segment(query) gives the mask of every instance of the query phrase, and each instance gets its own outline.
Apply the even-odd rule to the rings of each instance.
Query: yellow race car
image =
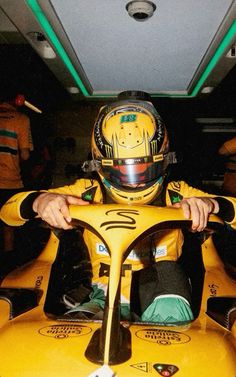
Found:
[[[0,290],[0,352],[2,356],[0,371],[0,377],[113,377],[143,376],[184,377],[236,377],[236,281],[228,276],[212,240],[212,234],[224,226],[217,216],[210,216],[207,229],[204,233],[201,249],[203,263],[205,271],[200,304],[195,319],[191,322],[168,327],[150,323],[121,321],[119,308],[120,280],[122,264],[135,243],[142,237],[164,229],[176,228],[189,229],[192,221],[184,219],[181,209],[149,206],[107,205],[102,204],[89,206],[69,206],[74,227],[87,227],[101,237],[111,256],[109,287],[103,320],[92,320],[72,319],[49,315],[46,310],[50,294],[50,286],[49,282],[53,264],[57,257],[60,241],[59,232],[53,228],[46,247],[37,258],[11,272],[2,280]]]

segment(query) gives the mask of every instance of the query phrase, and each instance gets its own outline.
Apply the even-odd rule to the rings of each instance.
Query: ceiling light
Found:
[[[32,43],[36,50],[42,58],[47,59],[54,59],[56,58],[56,54],[55,52],[43,34],[39,32],[29,32],[27,35]]]
[[[75,86],[71,87],[67,87],[67,91],[71,94],[78,94],[79,92],[79,91],[78,87],[73,87]]]
[[[204,87],[201,91],[202,94],[210,94],[214,89],[214,87],[206,86],[208,87]]]
[[[227,54],[226,55],[227,58],[236,58],[236,43],[234,43],[231,47]]]
[[[130,1],[126,6],[126,10],[127,10],[129,15],[137,21],[144,21],[150,18],[153,14],[156,9],[156,5],[150,1],[144,0],[145,1],[137,0],[132,0],[134,1]]]

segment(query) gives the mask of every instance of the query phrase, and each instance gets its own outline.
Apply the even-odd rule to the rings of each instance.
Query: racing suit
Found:
[[[170,230],[163,230],[154,235],[147,237],[142,241],[131,251],[123,265],[121,287],[121,296],[122,314],[124,318],[129,318],[130,304],[130,294],[133,290],[131,286],[132,277],[139,271],[145,271],[138,278],[141,282],[145,281],[153,292],[144,301],[139,304],[140,312],[136,311],[141,320],[149,320],[157,322],[175,322],[179,320],[193,319],[190,305],[191,297],[188,285],[188,280],[180,269],[176,262],[181,255],[184,238],[181,230],[174,229]],[[161,206],[170,206],[184,198],[195,197],[213,197],[218,201],[220,210],[217,215],[228,225],[236,230],[236,217],[235,212],[236,198],[230,197],[214,196],[190,186],[185,181],[173,181],[168,183],[162,191],[161,198],[150,204]],[[93,286],[93,293],[90,298],[100,309],[104,308],[104,303],[108,280],[109,268],[109,255],[101,239],[89,230],[85,229],[83,234],[88,250],[92,266],[93,276],[92,280]],[[27,220],[36,216],[32,209],[32,203],[40,192],[24,192],[16,195],[6,202],[1,211],[1,219],[10,225],[18,226],[23,225]],[[107,201],[104,197],[100,184],[97,180],[87,179],[78,179],[74,184],[58,188],[50,189],[46,192],[77,196],[92,203],[102,203]],[[170,298],[169,302],[165,308],[165,312],[169,311],[168,315],[162,313],[160,303],[163,298]],[[86,309],[86,304],[81,306]]]

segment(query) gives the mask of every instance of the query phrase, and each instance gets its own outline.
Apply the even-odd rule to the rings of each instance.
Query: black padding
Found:
[[[151,103],[151,95],[148,93],[143,91],[133,90],[126,90],[128,91],[124,91],[118,94],[118,100],[135,100],[150,101]]]
[[[0,288],[0,300],[4,300],[8,302],[10,306],[10,310],[9,319],[12,319],[25,312],[30,310],[38,305],[38,301],[40,296],[41,296],[41,291],[35,289],[15,288]]]
[[[221,325],[225,327],[230,331],[236,319],[236,297],[210,297],[207,302],[207,315],[213,319]]]
[[[162,261],[139,271],[134,272],[132,277],[131,292],[131,311],[139,316],[140,316],[153,301],[157,297],[161,295],[174,294],[184,297],[190,304],[191,300],[191,290],[189,281],[182,268],[177,262],[171,261]]]
[[[45,304],[44,306],[44,310],[47,315],[51,317],[63,315],[68,309],[64,301],[64,297],[68,295],[72,301],[79,300],[78,303],[81,303],[86,300],[88,295],[91,290],[91,282],[92,274],[91,265],[86,245],[84,241],[82,232],[78,229],[74,229],[70,230],[62,231],[57,236],[60,240],[56,258],[52,266]]]

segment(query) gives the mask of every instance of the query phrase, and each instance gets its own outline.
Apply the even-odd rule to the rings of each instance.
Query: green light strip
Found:
[[[201,87],[211,72],[214,68],[221,57],[225,50],[232,40],[236,35],[236,21],[233,22],[233,23],[226,34],[221,42],[212,58],[208,64],[205,70],[197,83],[191,94],[191,96],[196,96],[196,95],[199,91]]]
[[[89,94],[82,81],[73,65],[68,56],[57,37],[55,33],[36,0],[27,0],[27,2],[43,29],[46,33],[52,44],[64,63],[74,79],[84,96],[89,96]]]
[[[77,72],[51,26],[38,3],[37,0],[26,0],[43,29],[46,33],[52,44],[64,63],[67,68],[71,74],[84,96],[91,98],[106,98],[117,97],[117,95],[108,94],[98,95],[100,94],[89,95],[89,94]],[[190,94],[167,94],[159,93],[151,94],[152,97],[163,97],[188,98],[195,97],[221,57],[225,50],[230,44],[233,39],[236,35],[236,21],[234,21],[218,47],[215,53],[206,67],[204,71]]]

